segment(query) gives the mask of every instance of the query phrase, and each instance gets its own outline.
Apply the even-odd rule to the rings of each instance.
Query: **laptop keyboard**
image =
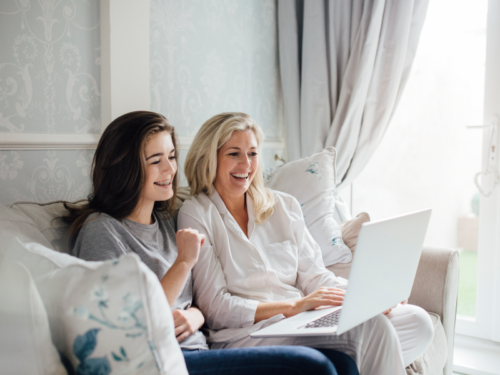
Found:
[[[322,317],[316,320],[312,321],[304,326],[300,327],[301,328],[317,328],[334,327],[339,324],[338,323],[339,318],[341,310],[341,309],[338,310]]]

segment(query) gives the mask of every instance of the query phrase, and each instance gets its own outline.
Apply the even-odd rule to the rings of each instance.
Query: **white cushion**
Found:
[[[6,251],[8,245],[14,237],[18,237],[27,242],[35,242],[50,246],[50,244],[37,227],[33,220],[23,213],[14,209],[1,205],[0,206],[0,255]]]
[[[47,314],[37,289],[27,269],[21,264],[9,262],[4,262],[0,271],[0,364],[2,374],[63,375],[67,373],[61,362],[57,351],[52,343]]]
[[[69,214],[64,205],[64,201],[55,201],[44,203],[28,202],[16,202],[10,205],[11,209],[22,213],[27,217],[31,219],[43,236],[48,240],[51,245],[51,248],[57,251],[68,253],[68,251],[65,238],[69,225],[62,220],[62,216]],[[87,202],[86,200],[81,200],[71,203],[73,204],[81,204]],[[32,241],[36,243],[40,241]]]
[[[351,261],[352,255],[348,247],[344,244],[339,226],[334,218],[335,205],[334,190],[336,186],[335,164],[336,156],[336,150],[332,147],[328,147],[321,152],[299,160],[287,163],[273,170],[268,170],[265,178],[270,188],[287,193],[295,197],[301,205],[304,216],[305,223],[312,236],[321,248],[324,262],[327,266],[336,263],[345,263]]]
[[[6,255],[6,261],[18,261],[28,268],[37,287],[48,314],[54,344],[69,360],[77,372],[108,374],[128,373],[141,374],[187,374],[183,356],[174,334],[174,325],[171,312],[161,285],[153,272],[139,260],[136,254],[127,254],[118,259],[104,262],[87,262],[65,254],[56,252],[36,243],[23,244],[16,239]]]
[[[352,219],[352,216],[349,208],[347,204],[338,193],[337,191],[334,191],[335,206],[334,217],[335,221],[339,224],[341,224]]]

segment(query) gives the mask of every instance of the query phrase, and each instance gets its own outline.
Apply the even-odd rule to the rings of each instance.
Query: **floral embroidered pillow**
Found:
[[[338,223],[334,220],[335,206],[334,192],[336,185],[335,165],[336,157],[336,150],[331,146],[318,153],[302,159],[287,163],[273,170],[267,170],[264,177],[268,186],[272,189],[288,193],[296,198],[301,205],[306,226],[315,240],[320,246],[326,267],[336,263],[346,263],[351,261],[352,257],[350,249],[344,244]]]
[[[127,254],[118,259],[102,262],[88,262],[57,252],[35,243],[22,244],[17,238],[12,244],[7,255],[9,259],[22,263],[30,272],[40,294],[48,315],[52,338],[56,347],[69,361],[77,374],[99,375],[116,374],[162,374],[166,373],[187,374],[185,363],[174,333],[174,326],[171,311],[156,275],[143,264],[135,254]]]

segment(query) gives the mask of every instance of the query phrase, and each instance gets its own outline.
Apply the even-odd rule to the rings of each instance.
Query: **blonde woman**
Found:
[[[185,202],[179,213],[178,228],[193,228],[205,235],[206,240],[200,251],[199,260],[193,269],[193,290],[196,303],[205,316],[212,348],[232,348],[268,345],[299,345],[340,350],[354,358],[361,374],[405,374],[405,367],[422,354],[432,340],[433,331],[430,319],[423,309],[410,305],[400,305],[392,310],[378,316],[339,336],[251,339],[248,334],[277,321],[320,306],[338,306],[342,303],[348,280],[336,276],[325,268],[319,248],[305,226],[300,206],[296,199],[285,193],[269,190],[264,186],[260,160],[260,148],[263,138],[262,131],[250,116],[243,113],[222,113],[205,122],[196,136],[186,159],[185,172],[193,198]]]

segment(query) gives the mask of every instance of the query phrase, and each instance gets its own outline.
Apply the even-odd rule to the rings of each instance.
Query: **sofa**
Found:
[[[407,369],[408,375],[419,374],[436,374],[452,375],[454,334],[458,285],[458,252],[450,249],[433,247],[424,247],[409,302],[425,309],[430,315],[434,325],[435,335],[434,340],[426,352]],[[2,251],[5,246],[14,237],[18,237],[21,242],[31,242],[38,243],[59,252],[68,252],[63,239],[68,226],[60,219],[66,212],[62,202],[58,201],[40,204],[31,202],[16,202],[8,207],[0,205],[0,264],[2,260]],[[361,225],[370,219],[367,214],[361,214],[341,225],[342,236],[346,244],[355,252],[355,239]],[[340,263],[327,267],[337,275],[349,278],[350,263]],[[178,206],[182,205],[182,200],[188,198],[186,191],[181,191],[178,197]]]

